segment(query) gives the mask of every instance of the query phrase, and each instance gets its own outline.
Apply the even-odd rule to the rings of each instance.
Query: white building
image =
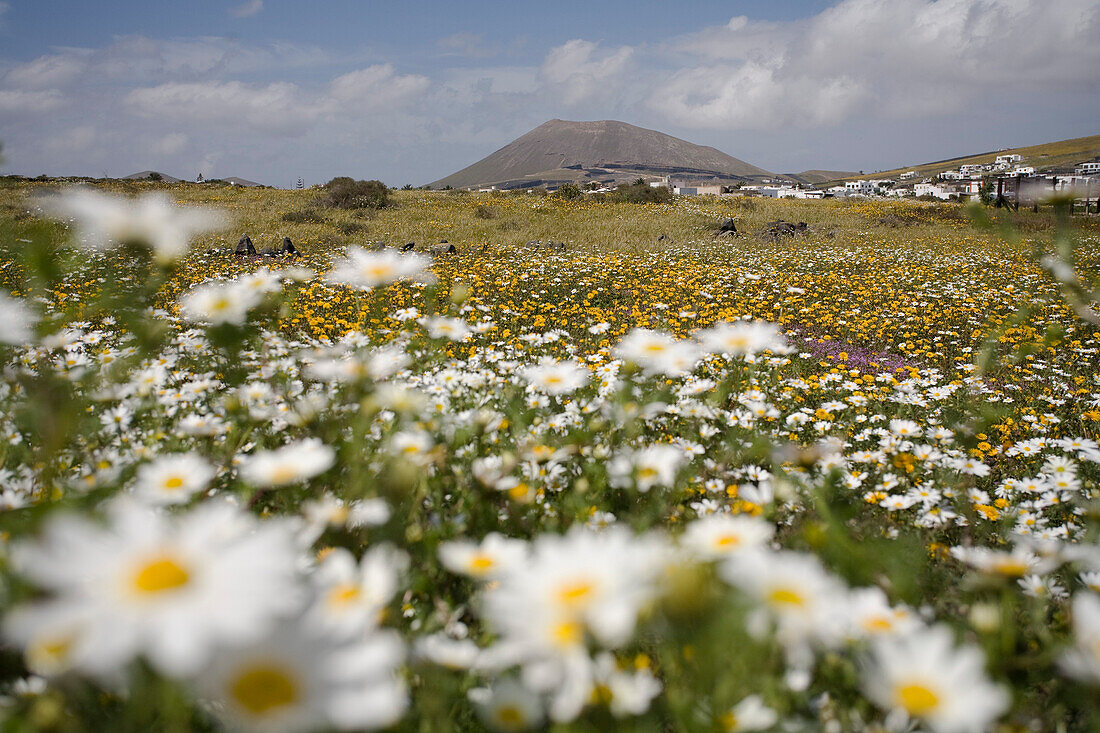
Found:
[[[949,198],[945,190],[941,185],[928,182],[920,182],[913,185],[913,192],[914,196],[918,197],[930,195],[938,198],[945,199]]]
[[[941,177],[946,180],[962,180],[965,176],[960,172],[952,170],[948,170],[940,174]]]
[[[706,195],[722,195],[724,186],[719,185],[681,185],[673,187],[673,193],[679,195],[691,196]]]
[[[924,182],[914,184],[913,193],[916,197],[931,196],[943,200],[949,200],[953,198],[968,199],[979,194],[981,184],[981,180],[971,180],[960,183],[939,183],[939,184]]]
[[[984,166],[977,164],[967,164],[959,166],[959,172],[963,178],[980,173],[983,170]]]
[[[900,177],[901,180],[907,180],[912,179],[918,177],[918,172],[911,170],[901,174]]]
[[[1080,163],[1075,166],[1075,175],[1091,175],[1100,173],[1100,162],[1083,162],[1085,163]]]
[[[845,192],[849,195],[857,194],[860,195],[867,195],[871,194],[874,188],[871,181],[865,180],[857,180],[853,181],[845,181]]]
[[[1019,163],[1022,159],[1021,155],[1017,154],[998,155],[995,161],[996,166],[1006,169],[1014,164]]]
[[[1035,174],[1035,168],[1032,166],[1016,166],[1011,172],[1012,175],[1019,176],[1029,176]]]

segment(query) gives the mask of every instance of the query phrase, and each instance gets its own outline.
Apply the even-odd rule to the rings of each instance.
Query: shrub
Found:
[[[611,196],[612,200],[630,203],[670,203],[673,196],[671,189],[663,186],[659,187],[650,187],[644,180],[640,179],[634,183],[626,186],[620,186]]]
[[[567,183],[562,185],[554,192],[553,196],[567,200],[573,200],[583,196],[581,189],[576,185],[571,183]]]
[[[365,230],[366,226],[358,222],[344,222],[337,225],[337,227],[342,234],[349,235],[355,234]]]
[[[479,219],[493,219],[497,217],[496,210],[492,207],[482,204],[477,206],[474,213],[475,217]]]
[[[349,177],[336,177],[324,185],[325,193],[317,200],[320,205],[332,208],[353,209],[380,209],[386,207],[389,203],[389,190],[381,181],[375,180],[365,181],[353,179]]]
[[[308,208],[302,210],[285,212],[281,218],[283,222],[294,223],[305,223],[320,224],[325,222],[324,218],[318,210],[313,208]]]

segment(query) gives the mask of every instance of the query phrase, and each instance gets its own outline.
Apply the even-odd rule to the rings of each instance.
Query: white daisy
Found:
[[[264,450],[258,451],[244,458],[240,470],[241,479],[251,484],[263,487],[279,487],[304,481],[328,470],[335,463],[335,451],[315,438],[309,438],[272,450]]]
[[[432,259],[414,252],[401,253],[391,249],[379,251],[371,251],[358,247],[350,247],[346,258],[334,262],[333,267],[326,277],[329,282],[366,290],[404,280],[412,280],[424,283],[433,283],[435,279],[430,270]]]
[[[984,730],[1008,708],[1009,700],[1007,693],[987,679],[983,654],[974,646],[955,647],[951,631],[942,625],[898,637],[883,637],[876,641],[862,675],[864,691],[875,704],[887,711],[897,711],[904,715],[922,720],[930,729],[939,733],[966,733]]]
[[[219,645],[246,642],[268,632],[276,617],[298,608],[302,599],[295,569],[297,560],[293,536],[285,523],[260,522],[226,501],[205,502],[186,515],[171,518],[123,497],[109,504],[107,526],[65,515],[48,522],[42,539],[17,546],[13,555],[19,572],[53,594],[49,604],[56,611],[42,615],[42,625],[22,625],[16,633],[28,649],[45,637],[56,636],[58,629],[77,630],[65,653],[76,667],[101,674],[117,671],[135,657],[144,654],[160,671],[177,676],[196,671]]]
[[[195,494],[206,489],[216,472],[212,466],[198,454],[190,454],[164,455],[139,468],[135,479],[134,494],[148,503],[165,505],[186,503]]]

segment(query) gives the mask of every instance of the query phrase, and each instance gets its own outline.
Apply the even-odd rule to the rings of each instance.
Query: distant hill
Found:
[[[232,185],[246,187],[258,187],[263,185],[263,184],[234,176],[221,179],[219,179]]]
[[[183,179],[178,178],[156,171],[147,170],[122,177],[120,180],[149,180],[155,176],[159,176],[159,180],[169,183],[177,183],[184,182]],[[231,177],[206,179],[203,183],[220,181],[231,185],[245,187],[259,187],[265,184],[234,176],[229,176]]]
[[[1037,172],[1062,172],[1071,173],[1074,165],[1085,161],[1100,160],[1100,134],[1031,146],[973,154],[863,175],[849,174],[837,179],[874,178],[893,178],[907,171],[916,171],[920,177],[931,177],[966,164],[991,164],[999,155],[1018,154],[1022,156],[1022,164],[1035,167]]]
[[[798,173],[790,173],[784,174],[786,177],[803,184],[814,185],[845,178],[858,176],[858,172],[849,171],[809,170]]]
[[[700,146],[663,133],[612,120],[582,122],[553,119],[539,126],[483,159],[451,175],[428,184],[432,188],[465,188],[495,186],[502,188],[532,187],[573,182],[634,180],[639,177],[741,180],[770,175],[767,171],[708,146]]]
[[[147,170],[122,177],[120,180],[141,180],[156,179],[171,183],[179,183],[181,179],[162,173],[155,171]]]

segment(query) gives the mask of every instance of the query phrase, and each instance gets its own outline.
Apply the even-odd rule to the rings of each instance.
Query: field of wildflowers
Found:
[[[0,554],[2,706],[6,730],[311,730],[1084,731],[1100,729],[1100,493],[1100,324],[1093,281],[1100,255],[1099,222],[1044,213],[996,220],[949,205],[684,199],[665,206],[558,200],[541,196],[398,192],[396,206],[370,214],[310,208],[315,192],[128,184],[59,191],[52,184],[6,183],[0,190]],[[747,233],[776,217],[809,222],[810,234],[780,242],[711,236],[728,215]],[[245,232],[263,249],[291,236],[302,256],[234,258],[233,243]],[[439,258],[366,246],[452,241],[459,253]],[[566,241],[564,252],[533,251],[529,239]]]

